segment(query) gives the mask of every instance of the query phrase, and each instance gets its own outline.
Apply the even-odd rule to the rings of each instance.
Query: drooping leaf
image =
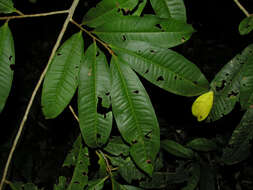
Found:
[[[13,5],[13,4],[12,0],[0,0],[0,13],[6,13],[4,14],[15,12],[16,10]]]
[[[95,8],[91,8],[84,17],[83,20],[83,24],[87,25],[91,27],[96,27],[105,23],[107,23],[111,22],[111,19],[115,17],[117,17],[124,14],[127,14],[133,10],[138,3],[138,0],[102,0],[97,4]]]
[[[10,92],[13,78],[13,67],[15,63],[15,56],[14,43],[11,31],[10,30],[7,23],[6,23],[1,27],[0,28],[0,90],[0,113],[1,113],[5,105],[7,99]]]
[[[88,146],[95,148],[101,146],[106,143],[109,137],[111,131],[112,125],[112,113],[109,109],[110,105],[110,98],[111,80],[110,73],[106,59],[105,55],[98,48],[94,42],[87,50],[85,54],[84,60],[82,64],[79,76],[78,99],[78,111],[80,128],[85,142]]]
[[[186,9],[184,5],[184,1],[182,0],[150,0],[152,6],[157,16],[158,16],[162,18],[174,18],[174,19],[186,22]]]
[[[80,32],[75,34],[64,43],[59,49],[56,53],[55,57],[53,59],[49,69],[45,77],[43,85],[41,102],[44,115],[47,119],[54,118],[56,117],[64,110],[71,100],[76,90],[78,83],[78,76],[81,60],[83,56],[84,43],[83,42],[82,33]]]
[[[93,180],[89,181],[89,185],[87,189],[88,190],[102,190],[104,186],[104,182],[106,181],[107,177],[106,177],[102,179]]]
[[[217,185],[216,178],[215,174],[213,170],[210,166],[206,165],[201,165],[200,170],[200,172],[201,176],[200,174],[199,186],[200,190],[215,190],[216,188],[216,183]]]
[[[161,141],[161,146],[164,150],[173,155],[179,157],[183,158],[192,159],[194,156],[194,152],[190,149],[185,147],[180,144],[177,143],[177,142],[170,140],[165,140]]]
[[[147,93],[144,88],[137,76],[131,69],[128,65],[123,62],[118,58],[113,56],[111,63],[112,83],[112,107],[116,122],[119,130],[122,136],[126,142],[130,144],[130,154],[137,165],[144,171],[148,174],[151,175],[153,171],[153,166],[155,158],[159,150],[160,144],[160,139],[158,122],[152,105],[149,98]]]
[[[186,146],[192,149],[199,151],[212,151],[217,149],[217,146],[215,142],[211,140],[204,138],[198,138],[194,139],[186,144]]]
[[[107,176],[107,168],[106,161],[103,155],[103,153],[96,152],[99,158],[98,162],[99,166],[99,170],[98,172],[99,178],[105,178],[103,177]]]
[[[210,116],[209,120],[213,121],[217,120],[231,112],[239,98],[240,88],[240,82],[242,78],[242,71],[248,57],[253,55],[253,45],[249,45],[248,47],[244,49],[242,53],[237,55],[222,68],[215,76],[215,77],[211,83],[211,87],[215,94],[213,107],[209,116]]]
[[[194,31],[191,25],[172,19],[164,19],[151,15],[146,15],[142,17],[134,16],[122,16],[113,18],[110,22],[104,24],[95,29],[93,32],[106,42],[111,45],[117,45],[120,47],[124,47],[128,41],[141,41],[155,46],[160,47],[168,48],[176,46],[183,43],[189,39]]]
[[[240,90],[240,103],[243,109],[246,109],[253,105],[253,54],[249,56],[242,70],[242,76]]]
[[[253,108],[249,108],[244,115],[240,123],[235,129],[230,139],[227,147],[223,150],[223,154],[222,159],[226,164],[230,165],[235,164],[242,161],[248,157],[250,153],[250,149],[251,145],[250,142],[252,140],[253,136]]]
[[[200,165],[198,163],[194,163],[190,169],[191,176],[188,180],[187,185],[183,188],[181,189],[184,190],[195,190],[199,182],[200,178]]]
[[[149,45],[148,43],[135,41],[131,41],[126,43],[123,47],[117,46],[112,45],[112,49],[116,52],[118,56],[122,59],[128,64],[137,72],[142,76],[154,84],[168,91],[179,95],[188,96],[195,96],[203,93],[208,91],[209,85],[208,81],[198,68],[198,67],[189,61],[181,55],[171,50],[162,48],[158,48],[154,46]]]
[[[200,122],[206,119],[209,114],[211,110],[213,105],[213,101],[214,93],[213,91],[209,91],[209,92],[203,94],[196,99],[193,103],[192,108],[192,112],[193,116],[195,116],[199,122]]]
[[[66,177],[62,176],[61,176],[60,175],[58,184],[55,184],[54,186],[54,190],[63,190],[67,188],[67,186]]]
[[[245,18],[240,22],[239,27],[239,32],[241,35],[245,35],[250,33],[253,29],[253,16],[250,16]]]
[[[112,155],[117,156],[123,155],[124,156],[128,156],[129,154],[129,146],[125,144],[121,138],[122,137],[116,136],[114,137],[113,137],[103,149]]]
[[[111,161],[113,166],[118,167],[118,171],[122,178],[126,180],[129,184],[131,184],[133,180],[138,180],[138,181],[144,178],[145,176],[137,167],[136,169],[136,165],[135,165],[130,157],[125,158],[119,157],[110,157],[110,161]]]
[[[68,186],[67,190],[83,190],[84,188],[88,183],[88,166],[90,165],[88,152],[88,148],[87,147],[83,148],[82,145],[79,150],[79,154],[75,166],[73,174],[71,181]]]

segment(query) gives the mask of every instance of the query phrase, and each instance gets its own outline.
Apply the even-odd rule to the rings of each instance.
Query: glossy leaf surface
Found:
[[[117,156],[123,155],[124,156],[128,156],[129,154],[129,146],[125,144],[121,138],[122,137],[115,136],[117,137],[115,137],[108,142],[108,143],[103,149],[112,155]]]
[[[240,88],[240,84],[242,77],[242,71],[245,64],[248,58],[248,57],[253,55],[253,45],[251,45],[244,49],[242,53],[237,55],[230,61],[217,73],[215,77],[211,83],[211,87],[215,94],[213,107],[210,113],[210,120],[213,121],[217,120],[231,112],[235,105],[235,104],[239,99]]]
[[[134,16],[125,16],[117,17],[113,18],[110,22],[104,24],[95,29],[94,32],[97,35],[103,40],[109,44],[116,45],[123,47],[125,46],[126,42],[132,41],[143,41],[147,43],[151,44],[155,46],[167,48],[173,47],[183,43],[189,39],[194,31],[191,25],[172,19],[162,19],[155,16],[147,15],[142,17]]]
[[[5,105],[7,99],[9,95],[11,89],[13,77],[13,67],[15,63],[15,56],[14,43],[11,31],[10,30],[7,23],[0,28],[0,90],[0,113],[1,113]]]
[[[83,56],[84,43],[83,42],[82,33],[80,32],[75,34],[70,38],[60,47],[52,61],[52,62],[44,80],[42,92],[42,100],[41,98],[42,109],[44,116],[48,119],[57,117],[60,113],[64,110],[71,100],[76,90],[78,83],[78,76],[81,60]]]
[[[173,18],[177,20],[180,20],[186,22],[186,10],[184,5],[184,1],[182,0],[150,0],[152,6],[157,16],[161,17],[162,18]]]
[[[122,136],[126,142],[130,144],[130,154],[137,165],[144,171],[148,174],[151,175],[153,171],[153,166],[155,158],[159,150],[160,144],[159,128],[157,119],[152,105],[146,91],[137,76],[131,68],[116,57],[113,57],[111,62],[112,84],[112,107],[116,122],[119,130]]]
[[[87,189],[88,190],[102,190],[104,186],[104,182],[106,181],[107,177],[106,178],[100,179],[89,181],[89,185]]]
[[[0,13],[11,13],[16,11],[16,9],[14,8],[12,0],[0,0]]]
[[[116,51],[117,55],[122,59],[129,65],[137,72],[142,76],[154,84],[168,91],[179,95],[188,96],[195,96],[203,93],[208,91],[209,83],[205,77],[198,68],[198,67],[188,60],[181,55],[171,50],[162,48],[158,48],[154,46],[149,45],[148,43],[131,41],[127,43],[122,47],[118,46],[112,46],[113,50]]]
[[[188,142],[186,146],[192,149],[199,151],[212,151],[217,149],[217,147],[216,143],[215,143],[211,140],[204,138],[198,138],[194,139],[192,141]]]
[[[115,17],[117,17],[124,14],[127,14],[133,10],[131,9],[134,9],[138,2],[138,0],[102,0],[97,4],[95,8],[91,8],[84,17],[83,20],[83,24],[87,25],[91,27],[96,27],[105,23],[107,23],[111,22],[111,19]]]
[[[109,109],[110,105],[110,92],[111,86],[110,73],[106,59],[105,55],[97,48],[96,44],[92,44],[87,50],[85,54],[84,60],[82,64],[79,76],[78,99],[78,111],[80,128],[85,142],[88,146],[93,147],[97,147],[101,146],[106,143],[109,137],[111,131],[112,125],[112,113]]]

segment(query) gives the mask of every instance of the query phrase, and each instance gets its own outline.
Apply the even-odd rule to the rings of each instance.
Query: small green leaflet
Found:
[[[104,186],[104,183],[108,177],[106,177],[102,179],[93,180],[89,181],[89,184],[87,190],[102,190]]]
[[[151,175],[153,171],[153,166],[155,158],[159,150],[160,145],[159,134],[159,128],[157,119],[152,105],[146,91],[135,73],[131,69],[129,66],[113,55],[111,63],[112,83],[112,107],[116,122],[119,130],[122,136],[126,142],[130,144],[130,154],[137,165],[144,171],[148,174]]]
[[[209,85],[207,80],[198,67],[188,60],[181,55],[171,50],[163,48],[158,48],[147,43],[138,41],[131,41],[126,43],[123,47],[112,45],[112,49],[116,52],[118,56],[126,62],[132,68],[142,76],[152,83],[168,91],[179,95],[186,96],[195,96],[203,93],[208,91]]]
[[[14,43],[11,31],[10,30],[7,23],[5,23],[0,29],[0,90],[0,113],[2,112],[11,89],[13,77],[13,67],[15,63],[15,56]]]
[[[208,152],[209,151],[213,151],[217,149],[218,148],[216,144],[213,140],[211,140],[204,138],[197,138],[192,140],[186,144],[186,147],[193,149],[197,151],[204,151]]]
[[[134,16],[119,16],[111,19],[111,21],[100,26],[96,28],[93,32],[97,35],[104,41],[111,45],[117,45],[120,47],[125,47],[126,42],[133,41],[142,41],[158,47],[170,48],[181,44],[187,41],[191,36],[194,30],[191,26],[183,22],[172,19],[164,19],[157,17],[153,15],[146,15],[142,17]]]
[[[78,32],[70,38],[60,47],[55,56],[45,77],[43,85],[41,102],[42,108],[43,113],[47,119],[55,118],[65,109],[71,100],[76,90],[78,83],[78,78],[79,70],[81,62],[83,56],[84,44],[81,32]]]
[[[184,1],[182,0],[150,0],[152,6],[157,16],[161,17],[162,18],[172,18],[186,22],[186,9],[184,5]]]
[[[12,0],[0,0],[0,13],[6,13],[4,14],[15,12],[16,10],[13,5],[13,4]]]
[[[85,54],[84,59],[82,63],[80,72],[79,76],[78,99],[78,111],[80,128],[85,142],[88,146],[95,148],[101,146],[106,143],[110,135],[112,127],[112,113],[113,112],[109,111],[110,104],[111,78],[109,68],[107,63],[106,58],[102,51],[98,49],[94,42],[87,50]],[[101,110],[105,110],[102,114]]]
[[[245,35],[250,33],[253,29],[253,17],[251,14],[251,16],[244,18],[239,25],[239,32],[241,35]]]
[[[107,23],[111,22],[111,19],[118,16],[123,15],[124,12],[126,14],[135,8],[136,5],[137,7],[138,1],[139,0],[102,0],[97,4],[95,8],[91,8],[84,17],[83,20],[83,24],[87,25],[90,27],[96,27],[105,23]]]

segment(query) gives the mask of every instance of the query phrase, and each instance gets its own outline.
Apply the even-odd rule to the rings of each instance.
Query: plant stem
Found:
[[[78,117],[74,111],[74,110],[70,104],[69,107],[69,108],[71,112],[75,119],[79,122],[79,118]]]
[[[48,69],[54,56],[56,52],[56,51],[60,45],[62,38],[66,30],[69,23],[72,18],[76,8],[79,2],[79,0],[73,0],[73,2],[69,10],[68,11],[68,15],[64,23],[56,42],[54,46],[50,56],[48,62],[39,79],[36,85],[28,104],[24,115],[22,120],[15,138],[6,163],[3,174],[2,179],[0,185],[0,190],[2,190],[8,171],[11,160],[22,132],[24,125],[26,121],[32,105],[35,97],[38,91],[39,87],[40,87]]]
[[[89,31],[84,28],[79,24],[72,19],[71,18],[71,22],[75,25],[80,29],[86,33],[91,37],[93,38],[93,40],[97,41],[105,47],[111,55],[115,55],[113,51],[112,51],[108,45],[108,44],[105,43],[94,35]]]
[[[23,13],[19,12],[17,13],[21,15],[10,16],[0,17],[0,20],[4,20],[17,19],[24,18],[39,17],[52,15],[61,14],[67,13],[70,11],[68,10],[63,10],[59,11],[56,11],[44,13],[32,14],[24,15]]]
[[[250,15],[248,11],[244,8],[238,0],[234,0],[234,1],[237,5],[248,18]]]

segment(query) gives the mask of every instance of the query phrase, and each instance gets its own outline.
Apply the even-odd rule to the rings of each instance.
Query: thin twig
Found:
[[[79,119],[71,105],[69,105],[69,108],[75,119],[79,122]]]
[[[234,1],[237,5],[248,18],[250,15],[248,11],[244,8],[238,0],[234,0]]]
[[[99,152],[102,156],[104,159],[106,163],[107,172],[109,173],[110,177],[112,177],[112,171],[110,170],[112,170],[110,165],[109,162],[104,154],[100,149]]]
[[[50,56],[48,62],[39,79],[33,92],[28,104],[24,115],[20,125],[16,136],[9,154],[4,170],[2,178],[0,185],[0,190],[2,190],[8,171],[9,166],[14,152],[15,150],[20,137],[25,123],[27,119],[29,113],[35,97],[39,88],[40,87],[48,69],[53,58],[61,42],[63,36],[66,30],[69,23],[72,18],[76,8],[79,2],[79,0],[73,0],[73,2],[68,12],[69,12],[67,17],[64,23],[56,42],[54,46]]]
[[[59,11],[56,11],[44,13],[33,14],[29,14],[25,15],[23,13],[19,12],[20,15],[9,16],[1,17],[0,16],[0,20],[4,20],[17,19],[25,18],[38,17],[53,15],[60,14],[68,13],[70,11],[68,10],[63,10]]]
[[[24,14],[20,11],[16,9],[16,11],[15,12],[20,15],[23,16]]]
[[[72,19],[71,18],[71,22],[75,25],[80,29],[86,33],[91,37],[94,39],[92,40],[95,40],[104,46],[108,51],[111,55],[115,55],[113,51],[112,51],[108,45],[94,35],[89,31],[84,28],[79,24]]]

